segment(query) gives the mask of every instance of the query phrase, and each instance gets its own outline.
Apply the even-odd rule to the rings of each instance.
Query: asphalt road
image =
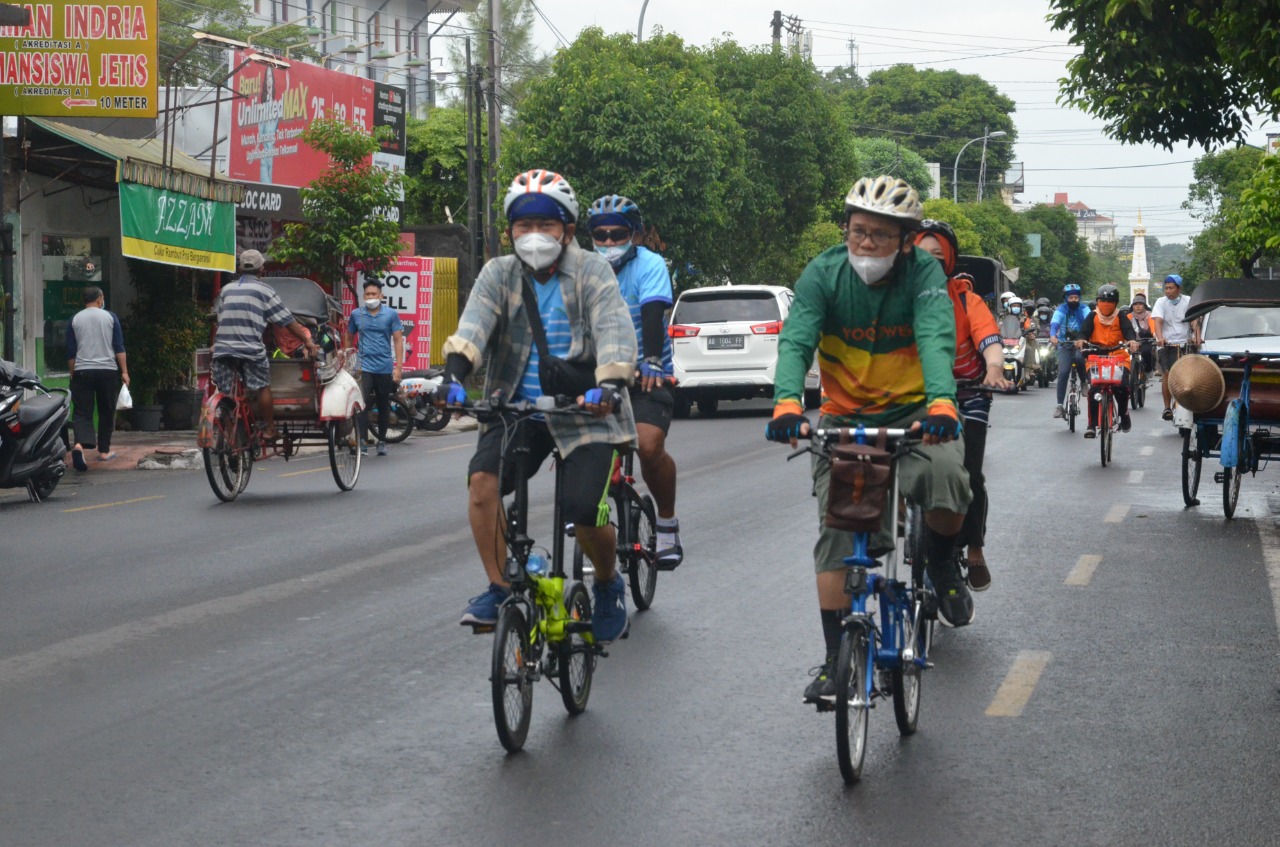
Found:
[[[786,449],[763,441],[764,404],[726,404],[719,418],[678,421],[672,432],[688,561],[659,580],[655,604],[599,665],[588,712],[570,720],[550,685],[539,686],[526,752],[507,757],[494,736],[487,678],[491,641],[455,624],[467,598],[484,587],[465,516],[464,474],[475,434],[414,438],[384,459],[369,457],[355,492],[339,493],[323,457],[260,464],[240,501],[217,504],[201,471],[124,472],[105,479],[69,479],[46,504],[0,495],[0,842],[5,847],[228,845],[779,845],[1014,844],[1021,845],[1274,844],[1280,841],[1280,697],[1273,585],[1280,585],[1280,549],[1269,505],[1280,479],[1273,470],[1245,480],[1237,520],[1225,522],[1210,478],[1198,509],[1184,510],[1178,488],[1179,440],[1151,407],[1136,413],[1134,431],[1118,438],[1115,465],[1101,469],[1096,447],[1050,419],[1049,391],[998,400],[987,452],[992,514],[987,550],[995,579],[969,629],[941,633],[925,683],[920,733],[899,739],[890,708],[874,711],[863,783],[846,789],[836,768],[833,719],[800,704],[800,694],[822,650],[809,558],[816,520],[805,462],[785,462]],[[550,473],[536,480],[534,527],[549,525]]]

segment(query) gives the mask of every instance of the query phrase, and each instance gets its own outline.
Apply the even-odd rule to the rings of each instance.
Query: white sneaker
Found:
[[[1060,419],[1065,417],[1065,411],[1063,405],[1057,405],[1053,413],[1053,418]]]

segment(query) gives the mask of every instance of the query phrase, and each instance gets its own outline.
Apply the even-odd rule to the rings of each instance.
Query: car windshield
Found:
[[[1211,340],[1234,338],[1272,336],[1280,335],[1280,307],[1262,307],[1222,306],[1209,313],[1205,318],[1204,339]]]
[[[682,295],[671,322],[679,324],[699,324],[738,321],[766,322],[780,320],[781,314],[775,294],[766,291],[758,292],[718,292],[711,294],[698,294],[690,292]]]

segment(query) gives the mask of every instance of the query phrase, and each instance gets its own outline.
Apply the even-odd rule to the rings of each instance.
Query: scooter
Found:
[[[398,396],[402,408],[408,411],[414,420],[414,424],[417,428],[429,431],[438,431],[444,428],[451,418],[451,411],[437,407],[434,403],[435,392],[443,380],[443,369],[437,368],[408,371],[402,377],[398,390]]]
[[[1005,392],[1015,394],[1025,389],[1023,359],[1026,347],[1026,341],[1024,337],[1020,336],[1016,338],[1002,338],[1004,356],[1003,373],[1004,379],[1012,383],[1013,387]]]
[[[65,473],[65,454],[71,448],[65,432],[70,410],[69,390],[43,386],[34,373],[18,368],[12,363],[0,359],[0,488],[26,487],[31,501],[41,502],[50,496]],[[34,396],[25,397],[26,391],[35,391]]]

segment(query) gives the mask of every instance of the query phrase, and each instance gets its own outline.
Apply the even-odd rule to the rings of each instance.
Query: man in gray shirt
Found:
[[[85,471],[84,450],[97,448],[99,461],[107,461],[115,455],[110,450],[117,400],[121,383],[130,383],[121,322],[117,316],[104,308],[104,293],[98,286],[88,286],[83,291],[84,309],[74,316],[67,329],[66,346],[71,376],[70,388],[74,407],[73,423],[76,442],[72,450],[73,463],[77,470]],[[95,404],[98,416],[96,434],[93,422]]]

